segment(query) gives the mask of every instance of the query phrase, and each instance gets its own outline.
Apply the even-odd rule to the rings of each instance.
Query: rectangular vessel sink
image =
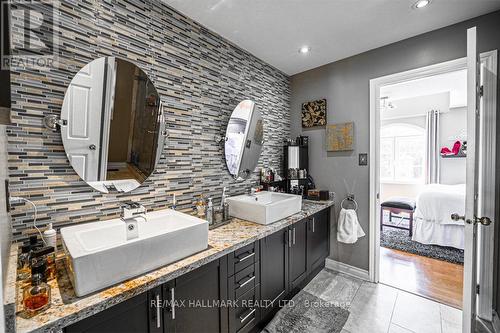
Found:
[[[247,194],[228,198],[227,201],[229,204],[229,214],[232,216],[261,224],[269,224],[277,221],[297,213],[301,211],[302,205],[302,197],[298,195],[262,191],[252,195]]]
[[[145,214],[146,220],[139,217],[134,218],[137,223],[139,236],[135,239],[127,240],[125,221],[116,219],[73,226],[61,229],[61,233],[69,275],[77,296],[82,296],[142,274],[186,257],[208,248],[208,222],[174,210],[166,209]]]

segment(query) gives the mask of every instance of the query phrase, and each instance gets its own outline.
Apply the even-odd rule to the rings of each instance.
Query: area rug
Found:
[[[349,314],[348,310],[337,306],[311,294],[311,293],[302,290],[293,298],[291,303],[280,310],[262,332],[273,333],[340,333],[348,318]]]
[[[396,229],[394,228],[384,227],[381,234],[380,245],[383,247],[408,252],[414,254],[463,265],[464,251],[456,248],[422,244],[411,240],[407,230]]]

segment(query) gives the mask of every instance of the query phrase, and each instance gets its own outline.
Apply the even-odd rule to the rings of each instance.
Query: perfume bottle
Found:
[[[32,313],[38,313],[45,310],[50,307],[51,301],[51,290],[49,285],[42,281],[42,275],[37,273],[32,276],[32,280],[31,285],[26,287],[23,291],[23,304],[26,311]]]
[[[53,279],[56,277],[55,256],[55,251],[54,247],[50,246],[46,246],[38,249],[38,250],[32,252],[31,257],[31,264],[34,268],[36,264],[42,262],[45,264],[46,271],[39,273],[43,273],[45,278],[44,281]]]
[[[205,216],[206,204],[202,194],[200,196],[197,202],[196,203],[197,216],[200,218],[204,218]]]
[[[21,253],[20,255],[19,253],[17,265],[18,263],[17,272],[17,279],[20,281],[25,281],[31,278],[31,273],[30,260],[31,246],[29,245],[23,245],[21,248]]]

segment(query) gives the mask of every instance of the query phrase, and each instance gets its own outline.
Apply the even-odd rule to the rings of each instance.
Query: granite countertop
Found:
[[[206,264],[255,241],[269,235],[321,210],[325,209],[333,205],[333,201],[315,201],[303,200],[302,211],[289,217],[269,225],[262,225],[234,218],[227,224],[209,231],[208,238],[208,249],[178,261],[145,274],[83,297],[76,297],[62,260],[57,260],[57,279],[49,282],[52,288],[52,304],[49,309],[31,318],[22,310],[21,293],[17,288],[15,280],[7,286],[10,302],[17,299],[18,304],[11,304],[10,311],[15,311],[14,305],[18,310],[15,316],[7,317],[7,326],[13,331],[15,323],[15,332],[57,332],[69,325],[88,317],[164,283]],[[10,261],[17,262],[16,258]]]

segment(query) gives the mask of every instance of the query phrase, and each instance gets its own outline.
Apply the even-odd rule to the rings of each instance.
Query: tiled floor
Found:
[[[457,309],[381,284],[374,284],[325,269],[306,286],[304,290],[316,296],[349,310],[350,315],[341,333],[407,333],[411,332],[418,333],[461,333],[461,311]]]

